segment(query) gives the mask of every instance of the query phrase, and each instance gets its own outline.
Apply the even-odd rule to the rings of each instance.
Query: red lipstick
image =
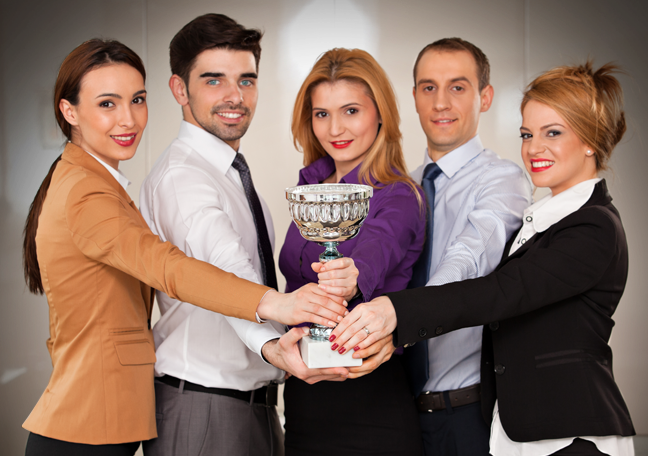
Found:
[[[126,147],[132,146],[135,142],[136,137],[138,133],[127,133],[129,134],[115,135],[111,135],[111,137],[117,144],[121,146]]]
[[[354,141],[352,140],[347,140],[343,141],[340,141],[330,142],[332,146],[336,148],[337,149],[342,149],[347,147]]]

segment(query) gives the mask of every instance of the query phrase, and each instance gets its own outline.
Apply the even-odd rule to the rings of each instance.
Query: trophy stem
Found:
[[[325,263],[329,261],[345,257],[336,249],[340,242],[334,241],[329,241],[325,242],[319,243],[327,249],[323,253],[319,255],[320,262]]]

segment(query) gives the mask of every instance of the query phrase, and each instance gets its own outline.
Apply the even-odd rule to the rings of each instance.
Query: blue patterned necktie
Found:
[[[424,190],[427,202],[427,212],[426,237],[423,250],[418,260],[413,269],[413,275],[408,288],[413,288],[425,286],[429,278],[430,268],[432,256],[434,220],[435,186],[434,181],[438,175],[442,172],[436,163],[430,163],[425,167],[421,184]]]
[[[258,242],[257,246],[262,268],[264,284],[276,290],[278,288],[271,244],[261,204],[258,196],[253,184],[249,168],[243,155],[237,152],[236,156],[232,165],[239,173],[245,192],[248,203],[252,213],[257,233]]]

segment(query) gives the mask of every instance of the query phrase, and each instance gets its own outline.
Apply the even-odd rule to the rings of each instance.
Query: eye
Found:
[[[242,80],[240,83],[241,85],[245,87],[250,87],[254,85],[253,81],[249,80]]]
[[[357,110],[359,109],[353,108],[349,108],[346,112],[346,114],[354,114],[360,111]]]
[[[434,86],[430,85],[429,86],[425,86],[421,89],[425,92],[430,92],[434,90],[435,88]]]
[[[139,96],[135,98],[134,98],[132,102],[134,104],[144,104],[146,101],[145,97]]]
[[[461,86],[455,86],[450,89],[456,92],[460,92],[465,91],[465,88]]]
[[[529,133],[523,133],[519,136],[524,140],[527,140],[532,138],[532,135]]]
[[[111,101],[103,101],[99,103],[99,106],[103,108],[110,108],[115,106],[113,102]]]
[[[560,135],[561,133],[560,131],[556,130],[550,130],[547,132],[547,136],[550,137],[555,137]]]
[[[314,117],[319,118],[323,118],[328,116],[329,115],[325,112],[323,111],[319,111],[314,113]]]
[[[215,79],[211,79],[207,81],[207,84],[210,85],[215,86],[220,84],[220,81]]]

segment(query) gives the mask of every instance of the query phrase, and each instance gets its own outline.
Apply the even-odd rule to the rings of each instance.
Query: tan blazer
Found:
[[[54,365],[48,386],[24,424],[25,429],[40,435],[65,441],[89,444],[110,444],[147,440],[156,437],[153,377],[155,353],[150,320],[154,287],[174,298],[227,315],[254,321],[256,308],[268,288],[246,281],[206,263],[187,257],[172,244],[162,242],[150,230],[126,192],[99,162],[77,146],[68,143],[54,173],[40,217],[36,240],[40,271],[50,311],[50,339],[46,342]]]

